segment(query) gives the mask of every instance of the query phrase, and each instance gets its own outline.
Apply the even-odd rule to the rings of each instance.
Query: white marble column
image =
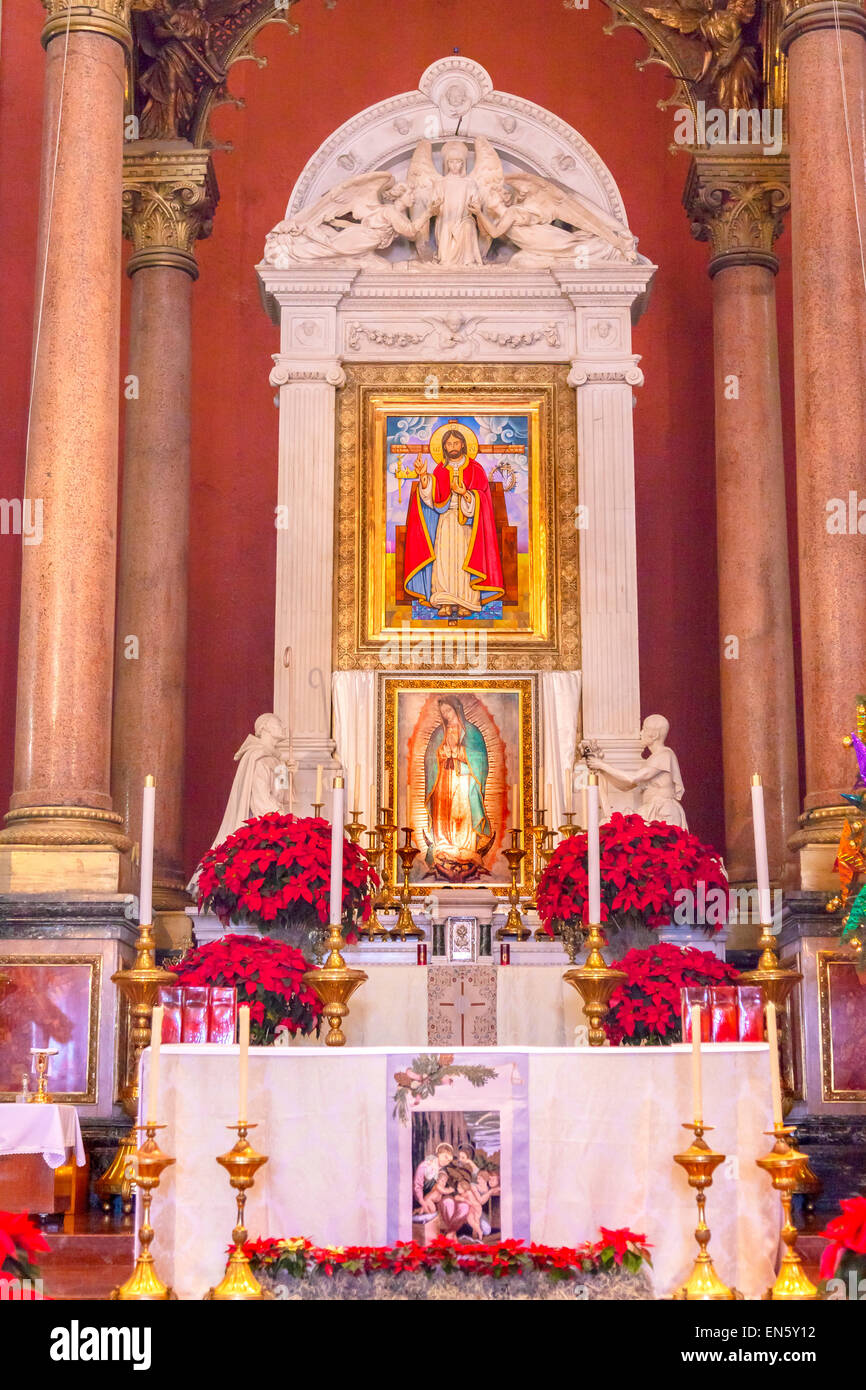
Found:
[[[337,360],[305,368],[278,354],[269,380],[280,392],[278,503],[276,516],[277,554],[274,709],[292,736],[292,753],[298,764],[295,780],[295,809],[303,814],[313,803],[317,764],[330,768],[334,747],[331,724],[332,621],[334,597],[333,533],[335,470],[334,441],[336,389],[346,380]]]

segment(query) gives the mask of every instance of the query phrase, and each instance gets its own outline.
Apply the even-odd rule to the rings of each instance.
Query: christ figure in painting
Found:
[[[452,881],[461,881],[480,872],[486,872],[483,859],[493,840],[494,834],[484,803],[489,763],[487,747],[481,730],[466,718],[462,701],[451,695],[438,699],[441,724],[431,735],[425,754],[425,804],[431,832],[423,831],[427,846],[426,863],[438,874]]]
[[[485,604],[504,596],[502,560],[497,538],[490,485],[485,469],[477,460],[478,441],[473,431],[454,420],[435,430],[428,449],[436,465],[430,475],[423,452],[419,450],[415,465],[417,485],[413,487],[407,515],[404,586],[406,593],[436,608],[440,617],[451,619],[471,617],[481,612]]]

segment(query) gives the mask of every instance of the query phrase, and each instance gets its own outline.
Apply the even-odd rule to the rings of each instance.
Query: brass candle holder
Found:
[[[267,1157],[257,1153],[247,1138],[248,1130],[257,1126],[242,1121],[227,1128],[238,1131],[238,1139],[230,1151],[217,1157],[216,1161],[228,1172],[231,1187],[237,1192],[237,1220],[232,1232],[233,1247],[230,1253],[225,1275],[218,1285],[210,1289],[204,1296],[206,1300],[226,1301],[261,1300],[268,1297],[253,1273],[249,1259],[243,1250],[249,1235],[243,1221],[247,1192],[254,1184],[256,1171],[268,1161]]]
[[[399,901],[394,892],[394,875],[395,841],[397,829],[396,822],[390,819],[392,809],[384,807],[379,810],[381,820],[375,827],[380,837],[384,852],[382,864],[382,890],[378,904],[382,911],[389,911],[396,907]]]
[[[546,812],[544,808],[537,808],[536,813],[536,822],[530,826],[529,831],[531,842],[530,874],[532,894],[534,899],[543,870],[541,866],[541,846],[549,831],[545,821]]]
[[[317,801],[312,803],[313,817],[318,819],[322,817],[323,805],[325,803]]]
[[[318,994],[331,1029],[326,1038],[326,1045],[333,1047],[345,1045],[346,1039],[341,1027],[341,1022],[349,1013],[347,1003],[351,995],[369,978],[363,970],[347,966],[341,952],[344,944],[340,924],[331,925],[328,941],[330,952],[323,968],[306,972],[302,978],[303,983]]]
[[[121,1089],[121,1104],[128,1115],[134,1120],[138,1114],[140,1057],[150,1042],[152,1011],[161,988],[174,985],[177,975],[156,965],[152,923],[140,924],[133,966],[116,972],[111,978],[129,1002],[131,1015],[130,1049],[127,1076]],[[123,1213],[128,1214],[132,1207],[132,1192],[130,1178],[130,1164],[137,1150],[135,1135],[132,1129],[121,1141],[109,1167],[94,1186],[104,1211],[110,1211],[112,1196],[121,1195]]]
[[[412,842],[412,832],[410,827],[402,827],[405,838],[404,846],[396,848],[402,867],[402,884],[399,895],[400,909],[396,923],[391,935],[402,940],[409,938],[423,938],[425,934],[423,929],[414,922],[409,906],[412,894],[408,879],[408,876],[415,859],[420,851]]]
[[[366,923],[359,924],[357,931],[359,937],[372,941],[379,937],[388,938],[389,930],[383,926],[379,919],[376,910],[382,899],[382,889],[380,881],[380,887],[378,892],[372,895],[372,908],[370,917]],[[369,843],[365,850],[365,854],[373,869],[378,872],[380,863],[384,854],[384,847],[378,843],[379,838],[378,833],[374,828],[366,831]]]
[[[561,838],[570,838],[576,834],[580,833],[581,827],[575,823],[575,812],[564,812],[565,823],[557,828]]]
[[[352,812],[352,821],[346,824],[346,828],[350,837],[351,843],[355,844],[359,843],[362,832],[366,831],[367,827],[360,819],[360,810],[355,808]]]
[[[762,953],[756,969],[743,973],[739,978],[738,984],[760,986],[764,993],[765,1002],[775,1004],[779,1016],[785,1013],[788,998],[795,985],[804,979],[802,974],[795,970],[781,967],[776,949],[776,938],[769,922],[761,925],[761,934],[757,944]]]
[[[548,829],[539,849],[539,853],[544,865],[543,873],[549,864],[555,852],[554,830]],[[551,931],[554,938],[561,936],[561,929],[555,921],[551,923],[550,932],[542,924],[535,930],[534,937],[535,941],[549,941],[551,937]]]
[[[141,1190],[141,1226],[139,1230],[139,1251],[132,1275],[123,1284],[111,1290],[110,1299],[117,1301],[167,1301],[176,1299],[175,1293],[160,1278],[156,1271],[154,1258],[150,1248],[155,1233],[150,1221],[150,1211],[154,1190],[158,1188],[163,1170],[176,1162],[175,1158],[167,1155],[160,1149],[155,1137],[156,1131],[166,1126],[149,1123],[136,1128],[144,1131],[146,1137],[136,1151],[131,1161],[133,1182]]]
[[[47,1090],[47,1074],[50,1057],[57,1055],[58,1049],[54,1048],[30,1048],[31,1054],[35,1060],[37,1076],[37,1090],[28,1097],[28,1103],[47,1104],[54,1103],[53,1098]]]
[[[608,1010],[610,998],[617,987],[627,979],[625,972],[608,966],[600,951],[605,942],[598,923],[589,926],[586,942],[589,951],[584,965],[566,971],[563,978],[579,992],[583,1000],[583,1010],[589,1021],[589,1046],[602,1046],[606,1038],[600,1020]]]
[[[695,1239],[699,1247],[691,1275],[685,1284],[671,1296],[676,1300],[701,1301],[729,1301],[743,1297],[737,1290],[729,1287],[718,1277],[707,1248],[712,1234],[705,1220],[706,1190],[711,1184],[714,1170],[724,1159],[725,1155],[714,1151],[704,1142],[703,1134],[712,1127],[694,1123],[683,1124],[683,1128],[693,1131],[695,1137],[686,1151],[674,1155],[674,1161],[684,1169],[688,1177],[689,1186],[697,1190],[698,1223],[695,1232]]]
[[[778,1275],[773,1285],[764,1295],[765,1299],[775,1301],[813,1301],[819,1298],[818,1290],[805,1273],[802,1257],[796,1247],[797,1230],[791,1218],[791,1200],[808,1162],[806,1155],[797,1150],[787,1137],[795,1133],[794,1127],[775,1123],[773,1129],[765,1132],[776,1141],[767,1155],[756,1160],[757,1165],[769,1174],[773,1187],[779,1192],[783,1211],[782,1239],[786,1249],[781,1261]]]
[[[510,907],[506,922],[496,931],[496,939],[511,938],[524,942],[530,935],[530,930],[523,920],[520,910],[521,893],[516,882],[521,862],[526,854],[526,850],[520,847],[520,827],[513,827],[511,831],[512,842],[511,847],[504,850],[504,854],[508,863],[511,881],[508,896]]]

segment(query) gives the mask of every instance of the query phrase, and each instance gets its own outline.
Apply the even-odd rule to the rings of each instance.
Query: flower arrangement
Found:
[[[609,1012],[601,1022],[612,1045],[670,1044],[682,1041],[681,990],[683,986],[717,985],[736,981],[740,973],[732,966],[719,960],[711,952],[658,942],[649,948],[629,950],[617,963],[617,968],[626,972],[626,981],[616,989],[611,997]]]
[[[574,1248],[552,1247],[509,1240],[488,1244],[470,1244],[439,1237],[427,1246],[408,1241],[382,1247],[318,1247],[305,1238],[264,1239],[248,1242],[244,1249],[255,1272],[270,1288],[282,1286],[288,1298],[355,1297],[546,1297],[544,1285],[567,1284],[574,1286],[568,1296],[585,1298],[587,1283],[597,1276],[641,1276],[641,1286],[650,1290],[644,1267],[652,1264],[646,1237],[624,1228],[613,1230],[601,1227],[599,1239]],[[520,1293],[493,1293],[490,1286],[520,1285]]]
[[[653,928],[671,921],[676,904],[676,895],[684,889],[697,896],[700,883],[708,901],[714,890],[720,890],[727,905],[728,883],[721,857],[691,833],[663,822],[647,822],[641,816],[615,813],[600,829],[601,921],[619,929],[630,924]],[[587,834],[583,832],[566,838],[558,845],[538,884],[537,905],[544,929],[551,935],[555,924],[578,927],[588,924]]]
[[[293,1036],[299,1032],[306,1035],[319,1030],[322,1006],[317,995],[302,984],[302,976],[310,968],[301,951],[287,944],[266,937],[230,934],[191,950],[174,969],[180,985],[217,985],[237,988],[238,1004],[250,1004],[250,1030],[252,1043],[261,1045],[274,1043],[278,1029],[284,1029]]]
[[[866,1280],[866,1195],[840,1201],[841,1214],[830,1221],[824,1231],[818,1233],[829,1242],[822,1253],[819,1270],[822,1281],[833,1278],[848,1281],[854,1288],[853,1298],[859,1298],[860,1280]]]
[[[37,1227],[26,1214],[0,1211],[0,1281],[19,1281],[14,1295],[16,1299],[37,1299],[41,1297],[39,1291],[39,1274],[36,1256],[49,1251],[50,1247]]]
[[[271,813],[247,821],[223,842],[207,852],[201,861],[198,883],[198,909],[213,911],[224,925],[242,923],[285,928],[299,924],[316,927],[329,925],[331,826],[326,819]],[[372,914],[371,891],[380,881],[362,848],[344,838],[342,921],[348,929],[348,940],[354,940],[352,928]]]

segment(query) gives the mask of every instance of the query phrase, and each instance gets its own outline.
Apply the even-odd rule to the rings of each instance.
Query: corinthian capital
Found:
[[[48,15],[40,38],[45,48],[52,39],[69,32],[92,32],[105,35],[118,41],[127,49],[131,47],[130,0],[91,0],[87,3],[79,3],[75,0],[41,0]]]
[[[194,252],[195,240],[209,235],[219,194],[209,151],[188,146],[165,150],[134,142],[124,156],[123,219],[124,235],[133,242],[134,252],[127,267],[130,275],[145,266],[166,265],[183,269],[195,279],[198,273]]]
[[[773,250],[774,242],[782,230],[783,216],[791,201],[787,154],[766,156],[759,152],[747,152],[743,147],[721,146],[713,149],[693,151],[682,202],[690,218],[693,237],[711,242],[713,252],[708,269],[711,277],[727,265],[759,265],[777,271],[778,262]]]

